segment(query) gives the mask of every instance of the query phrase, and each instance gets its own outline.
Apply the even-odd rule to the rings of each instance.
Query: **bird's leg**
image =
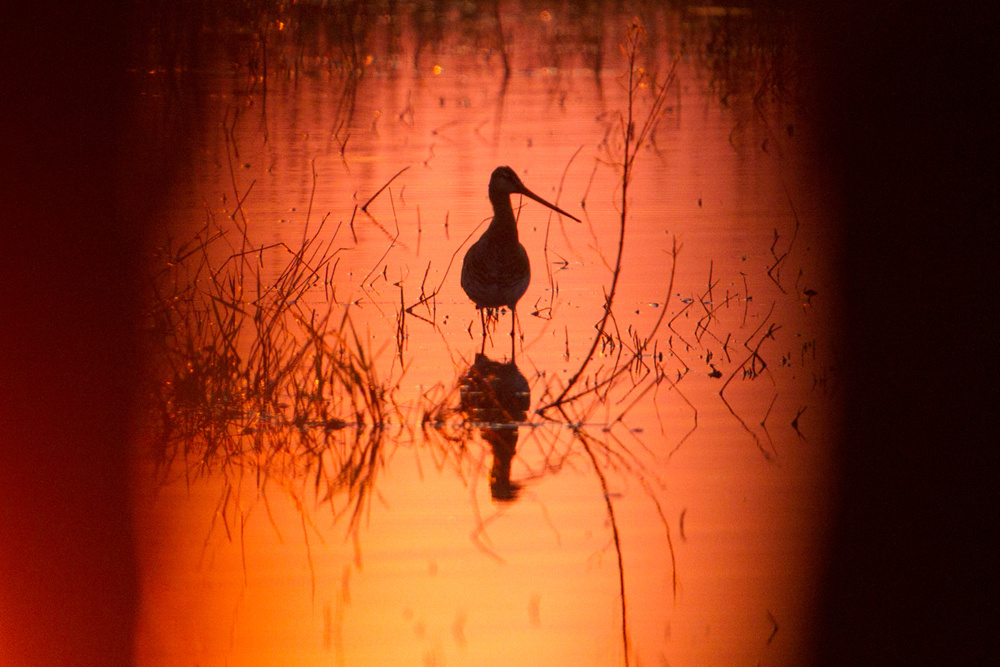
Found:
[[[512,327],[511,331],[512,351],[511,359],[512,363],[514,362],[515,352],[515,338],[516,316],[516,308],[511,308],[512,315]]]
[[[485,354],[486,332],[486,313],[485,309],[480,309],[482,329],[482,341],[481,354]]]

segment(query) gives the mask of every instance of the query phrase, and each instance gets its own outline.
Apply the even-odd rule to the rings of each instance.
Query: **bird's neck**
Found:
[[[510,200],[510,195],[505,194],[495,195],[490,194],[490,199],[494,212],[494,216],[489,227],[488,231],[492,236],[499,237],[512,237],[516,242],[518,238],[517,226],[516,221]]]

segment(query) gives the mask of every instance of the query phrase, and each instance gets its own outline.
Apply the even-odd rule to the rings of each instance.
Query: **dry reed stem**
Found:
[[[544,264],[546,268],[546,273],[550,289],[549,304],[545,309],[551,311],[552,302],[557,294],[557,287],[554,279],[550,262],[548,258],[549,248],[549,237],[554,213],[550,212],[547,218],[543,247]],[[561,177],[554,202],[558,207],[560,197],[563,189],[566,177],[570,167],[575,159],[583,149],[582,144],[573,154],[567,162]],[[565,233],[565,228],[563,224],[562,216],[558,216],[564,239],[568,247],[573,248]],[[535,314],[540,310],[536,304]]]
[[[606,294],[604,313],[596,326],[597,331],[589,349],[580,365],[555,400],[537,409],[540,414],[589,392],[578,393],[572,399],[567,396],[576,385],[593,359],[598,347],[605,335],[605,329],[612,316],[613,303],[621,273],[628,209],[628,191],[637,152],[655,128],[663,112],[667,90],[674,78],[679,57],[675,58],[665,82],[657,88],[648,114],[639,132],[635,132],[633,117],[635,106],[635,97],[644,76],[637,66],[639,45],[644,33],[641,27],[636,24],[632,28],[627,45],[621,47],[628,58],[627,93],[627,114],[621,124],[624,154],[621,164],[622,168],[619,233],[617,255],[610,288]],[[668,290],[664,306],[664,313],[673,290]],[[671,277],[671,286],[676,265],[674,261]],[[676,241],[673,254],[676,260]],[[634,142],[636,150],[631,150]]]
[[[411,165],[407,165],[395,174],[367,200],[365,204],[361,206],[361,210],[366,213],[368,205],[375,199],[400,175],[409,169]]]

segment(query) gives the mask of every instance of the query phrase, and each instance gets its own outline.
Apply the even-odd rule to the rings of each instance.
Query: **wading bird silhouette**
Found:
[[[469,248],[464,258],[461,275],[461,286],[480,312],[483,332],[483,350],[485,350],[486,326],[486,311],[506,306],[512,311],[511,341],[513,361],[515,343],[516,305],[527,289],[530,282],[530,266],[526,249],[519,243],[517,223],[510,201],[511,194],[524,195],[575,221],[580,220],[528,190],[510,167],[502,165],[493,171],[489,185],[489,197],[495,215],[485,233]]]

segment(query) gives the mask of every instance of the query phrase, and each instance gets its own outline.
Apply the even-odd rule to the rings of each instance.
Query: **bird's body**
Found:
[[[485,309],[495,309],[506,306],[512,310],[512,355],[517,303],[526,291],[530,281],[530,265],[526,251],[519,241],[516,220],[510,200],[510,194],[521,194],[529,197],[568,217],[579,220],[529,191],[510,167],[498,167],[492,174],[489,187],[489,196],[494,212],[494,216],[488,228],[468,250],[463,261],[461,277],[461,286],[483,316],[483,332],[485,342]]]
[[[463,262],[461,285],[478,309],[508,307],[513,309],[526,290],[530,282],[530,264],[526,250],[519,240],[508,197],[506,204],[509,220],[505,220],[506,216],[495,216],[487,231],[468,249]]]

